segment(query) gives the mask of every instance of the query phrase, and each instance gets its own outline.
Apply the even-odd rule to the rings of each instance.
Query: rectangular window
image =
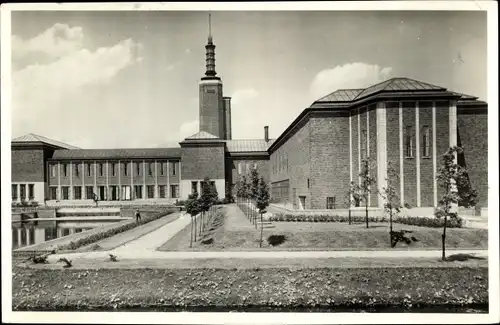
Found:
[[[52,164],[50,170],[51,168],[51,177],[56,177],[56,165],[54,164]]]
[[[91,200],[89,199],[93,199],[94,189],[93,191],[93,186],[86,186],[86,199]]]
[[[134,186],[135,192],[135,198],[138,199],[142,199],[142,185],[136,185]]]
[[[81,186],[76,186],[73,188],[74,198],[76,200],[81,200],[82,198],[82,190]]]
[[[22,201],[26,200],[26,186],[25,184],[21,184],[20,187],[20,197]]]
[[[154,185],[147,185],[147,198],[152,199],[150,198],[154,198]]]
[[[136,175],[139,176],[140,174],[140,164],[138,161],[136,164]]]
[[[329,209],[335,209],[335,197],[327,197],[326,208]]]
[[[413,131],[411,126],[407,126],[405,131],[406,131],[405,137],[406,141],[406,149],[405,153],[407,158],[413,158]]]
[[[127,176],[128,176],[128,163],[123,163],[123,167],[124,175]]]
[[[173,185],[170,185],[170,188],[171,198],[178,198],[179,196],[179,185],[177,184]]]
[[[422,131],[423,135],[422,143],[423,149],[423,157],[430,157],[430,130],[428,126],[424,126]]]
[[[248,162],[246,165],[246,173],[249,174],[250,170],[250,165]]]
[[[67,164],[62,164],[62,168],[63,172],[62,173],[64,177],[67,177]]]
[[[12,184],[12,201],[16,201],[18,197],[18,185],[16,184]]]
[[[158,187],[159,197],[161,198],[165,198],[166,196],[165,189],[165,185],[159,185]]]
[[[191,192],[192,194],[197,193],[198,193],[198,183],[199,182],[195,181],[190,182],[192,183],[192,188]]]
[[[79,164],[74,164],[74,172],[76,177],[79,177]]]
[[[49,192],[49,196],[51,200],[57,200],[57,187],[50,187]]]
[[[164,172],[166,167],[166,164],[165,163],[161,163],[160,174],[162,176],[164,176]]]
[[[99,164],[99,176],[103,176],[104,172],[104,164],[100,163]]]
[[[177,163],[178,162],[171,162],[171,175],[174,176],[176,175]]]
[[[93,164],[89,163],[87,165],[87,176],[92,176],[92,165]]]
[[[242,162],[238,163],[238,174],[241,174],[242,172],[242,163],[240,163]]]
[[[148,163],[148,175],[151,176],[153,175],[153,163]]]
[[[65,200],[69,200],[69,188],[68,186],[64,186],[60,189],[62,189],[62,199]]]
[[[34,198],[34,184],[28,184],[28,196],[29,200],[33,200]]]
[[[116,163],[112,163],[111,166],[111,172],[112,176],[116,176],[117,165]]]

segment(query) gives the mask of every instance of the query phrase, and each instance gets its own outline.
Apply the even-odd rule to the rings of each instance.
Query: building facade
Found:
[[[269,139],[267,125],[261,139],[232,139],[231,120],[231,97],[224,96],[222,79],[215,72],[215,46],[210,32],[206,47],[206,71],[199,84],[199,132],[181,141],[177,148],[113,149],[81,149],[37,135],[29,134],[12,140],[12,200],[45,202],[98,200],[113,201],[142,200],[164,200],[168,202],[185,199],[194,191],[200,191],[201,182],[207,177],[215,183],[220,199],[233,192],[236,182],[254,168],[269,182],[273,201],[292,209],[337,209],[346,207],[346,196],[351,182],[360,182],[361,161],[368,159],[377,182],[369,199],[369,207],[381,208],[384,203],[379,193],[385,185],[389,168],[399,176],[396,185],[402,202],[418,208],[435,207],[442,193],[435,179],[442,156],[450,146],[458,145],[464,147],[464,154],[458,157],[458,161],[469,169],[470,184],[480,193],[477,209],[487,208],[488,185],[487,180],[487,104],[475,97],[450,91],[445,88],[407,78],[393,78],[364,89],[338,90],[316,101],[306,108],[277,139]]]

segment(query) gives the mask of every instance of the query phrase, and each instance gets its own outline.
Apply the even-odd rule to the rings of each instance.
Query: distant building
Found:
[[[206,49],[206,71],[199,84],[199,132],[181,141],[180,148],[108,149],[81,149],[37,135],[29,134],[12,140],[12,201],[91,201],[95,193],[99,200],[119,201],[126,200],[164,200],[168,202],[185,199],[194,191],[200,191],[200,183],[206,176],[215,182],[220,198],[224,197],[228,188],[234,194],[233,187],[240,177],[248,174],[253,167],[270,183],[273,201],[292,209],[328,209],[345,208],[344,199],[351,181],[357,182],[361,160],[367,156],[374,162],[377,181],[369,206],[382,208],[382,201],[376,191],[384,186],[388,165],[392,165],[401,179],[397,185],[402,201],[414,207],[433,207],[437,205],[441,192],[434,179],[443,153],[452,145],[464,146],[465,152],[458,160],[469,168],[469,177],[473,187],[479,191],[478,209],[487,207],[488,186],[487,181],[487,104],[475,97],[453,92],[441,87],[408,78],[394,78],[364,89],[338,90],[316,101],[302,112],[277,139],[269,139],[267,125],[261,139],[233,140],[231,126],[231,98],[223,96],[223,85],[215,70],[215,47],[210,32]]]

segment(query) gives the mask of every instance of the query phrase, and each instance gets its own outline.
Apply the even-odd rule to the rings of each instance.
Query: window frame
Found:
[[[405,158],[410,159],[414,158],[414,134],[413,129],[415,129],[411,126],[406,126],[405,129]]]

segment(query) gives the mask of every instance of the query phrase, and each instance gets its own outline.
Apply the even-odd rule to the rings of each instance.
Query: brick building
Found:
[[[369,201],[371,207],[380,208],[383,203],[376,190],[384,188],[387,169],[391,166],[400,177],[397,186],[402,201],[418,208],[435,207],[441,193],[434,178],[442,155],[451,145],[462,145],[466,151],[458,160],[469,168],[469,177],[473,187],[479,191],[478,209],[487,207],[487,104],[475,97],[453,92],[441,87],[406,78],[394,78],[364,89],[338,90],[316,101],[306,108],[277,139],[269,139],[267,125],[261,139],[232,140],[231,119],[231,98],[223,95],[223,82],[215,70],[215,47],[210,33],[206,47],[206,71],[199,84],[199,132],[181,141],[178,148],[116,149],[81,149],[37,135],[29,134],[12,140],[12,201],[91,201],[95,194],[99,200],[115,201],[136,200],[164,200],[169,202],[186,198],[195,190],[199,191],[202,180],[207,176],[215,183],[220,197],[224,198],[227,191],[231,192],[238,179],[254,168],[269,182],[274,202],[296,209],[330,209],[345,208],[345,197],[351,181],[357,181],[363,157],[370,157],[377,182]]]

